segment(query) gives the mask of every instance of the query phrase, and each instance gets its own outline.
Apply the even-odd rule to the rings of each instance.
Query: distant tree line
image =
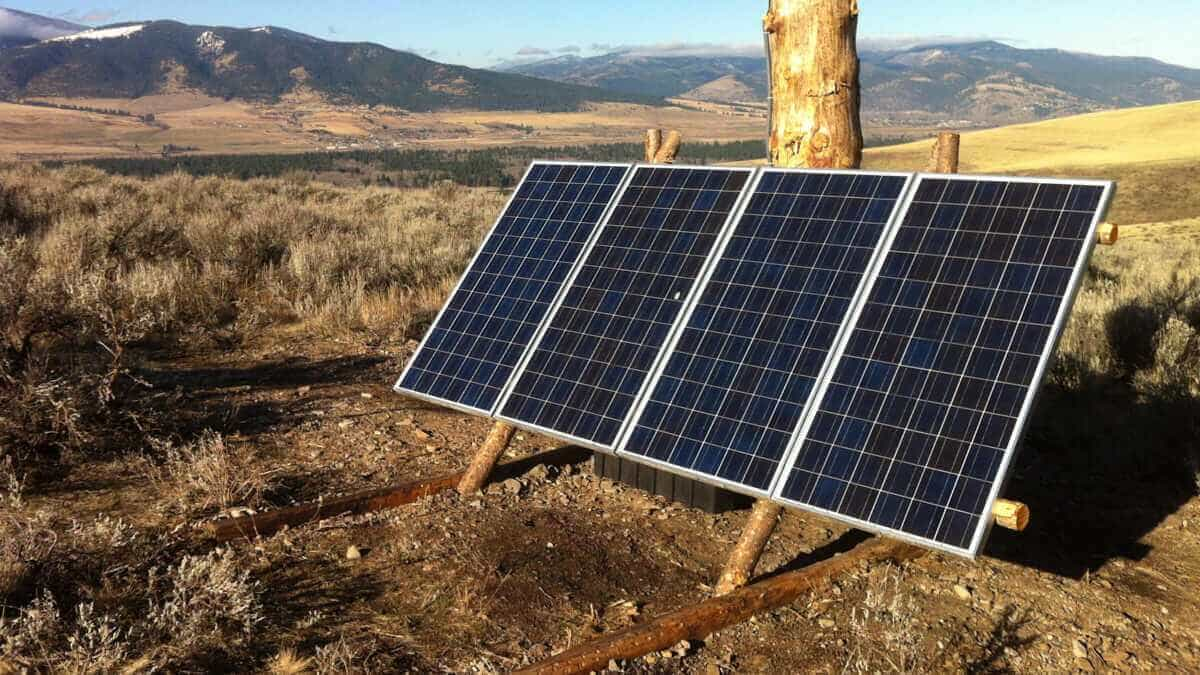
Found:
[[[223,176],[239,178],[277,177],[293,173],[389,174],[380,184],[421,187],[446,180],[469,186],[507,187],[514,184],[527,164],[534,159],[573,159],[583,161],[629,161],[642,158],[643,148],[638,142],[609,144],[549,147],[515,146],[467,150],[362,150],[281,154],[184,155],[153,158],[97,158],[74,162],[90,165],[111,173],[130,176],[151,177],[179,171],[198,176]],[[762,158],[766,154],[763,141],[684,143],[678,163],[705,164]],[[46,162],[52,166],[62,166],[64,162]]]

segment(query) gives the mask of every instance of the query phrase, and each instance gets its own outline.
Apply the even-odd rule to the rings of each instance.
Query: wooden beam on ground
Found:
[[[663,137],[662,129],[650,129],[646,131],[644,161],[649,162],[654,162],[657,155],[662,145]]]
[[[893,541],[875,538],[865,541],[848,552],[797,570],[776,575],[726,594],[654,618],[645,623],[621,630],[567,650],[543,662],[518,672],[527,675],[570,675],[604,670],[611,661],[637,658],[651,652],[669,648],[682,640],[702,640],[719,630],[741,622],[758,613],[772,610],[792,603],[804,594],[828,586],[834,578],[864,563],[887,561],[899,562],[917,557],[924,553],[923,549]]]
[[[770,51],[771,98],[769,152],[773,166],[852,169],[860,167],[863,143],[860,115],[859,61],[856,45],[859,0],[771,0],[763,24]]]
[[[928,171],[936,173],[949,174],[958,173],[959,165],[960,134],[952,132],[941,132],[937,137],[933,146],[928,167]]]
[[[292,527],[341,515],[366,513],[389,509],[414,502],[426,496],[452,489],[460,484],[466,472],[460,471],[424,480],[364,491],[325,501],[307,503],[254,515],[218,520],[204,525],[204,535],[209,539],[218,542],[269,536],[286,527]],[[518,460],[501,464],[492,472],[497,480],[518,476],[540,464],[559,466],[585,461],[592,453],[582,448],[568,446],[540,453]]]

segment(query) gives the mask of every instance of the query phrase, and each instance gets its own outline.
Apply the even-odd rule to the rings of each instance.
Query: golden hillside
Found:
[[[1104,112],[963,134],[961,172],[1106,178],[1118,180],[1118,192],[1109,218],[1122,224],[1171,221],[1200,215],[1200,192],[1194,189],[1200,177],[1200,101]],[[932,141],[924,141],[867,150],[863,165],[869,168],[908,170],[925,168]]]

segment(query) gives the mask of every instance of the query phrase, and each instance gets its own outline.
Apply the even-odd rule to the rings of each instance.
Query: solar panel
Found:
[[[1004,479],[1034,397],[1067,316],[1112,189],[1111,183],[974,177],[920,176],[852,328],[840,343],[831,376],[822,381],[815,412],[806,417],[775,492],[777,499],[913,542],[972,557],[978,553],[991,522],[990,511]]]
[[[470,412],[491,414],[508,382],[585,247],[591,239],[631,166],[626,164],[533,162],[397,383],[396,390]]]
[[[654,363],[659,357],[740,198],[753,169],[638,166],[569,285],[543,333],[500,408],[503,419],[594,449],[612,450]]]
[[[748,200],[712,270],[652,385],[626,441],[618,450],[670,469],[752,494],[766,494],[845,321],[912,175],[765,169],[750,188]]]

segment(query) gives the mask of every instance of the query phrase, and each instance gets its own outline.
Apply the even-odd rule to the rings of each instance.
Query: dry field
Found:
[[[302,180],[237,181],[171,176],[143,182],[76,167],[50,171],[31,165],[0,167],[0,665],[43,671],[500,672],[705,596],[746,514],[702,514],[592,476],[585,464],[537,468],[474,497],[436,496],[393,511],[308,524],[260,541],[213,548],[194,527],[235,508],[266,509],[434,475],[464,466],[489,423],[394,395],[389,388],[426,324],[505,199],[500,192],[441,186],[428,190],[341,189]],[[1119,246],[1098,250],[1025,442],[1008,495],[1032,505],[1034,523],[1024,534],[998,532],[975,564],[934,553],[900,566],[863,567],[831,589],[696,643],[616,666],[636,673],[1200,670],[1200,209],[1181,198],[1169,220],[1128,227]],[[789,512],[759,565],[760,574],[797,566],[843,551],[860,537],[833,522]],[[1163,221],[1154,205],[1126,187],[1123,223]],[[521,457],[554,444],[524,433],[509,452]],[[963,147],[971,166],[988,166],[978,155],[970,135]],[[1136,163],[1114,169],[1132,177],[1145,169]],[[347,560],[350,544],[366,555]]]
[[[154,114],[153,124],[129,117],[6,103],[0,104],[0,159],[66,159],[102,156],[155,156],[165,144],[191,148],[204,153],[268,153],[358,148],[495,146],[516,144],[557,145],[635,141],[650,127],[678,128],[692,141],[733,140],[762,137],[765,118],[731,115],[721,107],[704,110],[675,106],[661,107],[608,103],[592,105],[588,111],[568,113],[450,111],[426,113],[411,113],[386,107],[336,106],[303,92],[291,94],[275,106],[182,93],[150,96],[138,99],[43,99],[48,103],[127,111],[135,115]]]

